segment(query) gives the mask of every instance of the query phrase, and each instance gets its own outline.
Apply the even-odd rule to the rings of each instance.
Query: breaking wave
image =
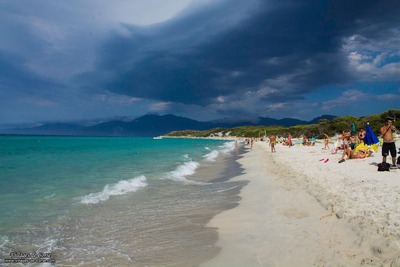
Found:
[[[91,193],[81,198],[80,203],[85,204],[96,204],[102,201],[108,200],[111,196],[118,195],[123,195],[130,192],[134,192],[143,187],[147,186],[146,180],[145,176],[142,175],[130,180],[122,180],[112,185],[106,185],[102,191],[95,193]]]

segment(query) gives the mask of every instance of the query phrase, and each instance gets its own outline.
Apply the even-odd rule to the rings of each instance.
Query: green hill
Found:
[[[334,136],[336,134],[341,134],[343,130],[350,130],[353,123],[356,125],[356,131],[358,131],[362,128],[365,128],[368,122],[374,132],[378,135],[380,127],[384,124],[385,118],[389,116],[396,118],[400,118],[400,110],[389,110],[380,114],[375,114],[362,117],[346,116],[333,118],[332,120],[326,119],[322,119],[313,124],[302,124],[290,127],[278,126],[243,126],[231,128],[218,128],[201,131],[188,130],[180,131],[174,131],[166,135],[168,136],[191,137],[227,136],[244,137],[253,137],[257,138],[261,136],[273,134],[280,136],[286,136],[289,131],[293,137],[298,137],[305,135],[308,137],[313,137],[318,136],[318,138],[323,138],[324,132],[330,136]],[[399,124],[396,120],[394,124],[395,125]]]

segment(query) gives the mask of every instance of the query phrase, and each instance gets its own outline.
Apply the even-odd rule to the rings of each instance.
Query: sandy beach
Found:
[[[340,153],[333,154],[328,150],[323,150],[322,142],[310,147],[298,146],[289,147],[277,145],[277,153],[271,153],[268,145],[264,142],[256,142],[253,147],[239,162],[245,170],[243,174],[233,180],[248,180],[249,184],[240,193],[242,199],[237,207],[220,213],[209,222],[208,226],[218,228],[219,238],[216,245],[222,248],[218,256],[202,264],[202,266],[400,266],[400,169],[394,169],[389,172],[378,172],[376,164],[382,161],[380,150],[369,158],[348,160],[339,164]]]

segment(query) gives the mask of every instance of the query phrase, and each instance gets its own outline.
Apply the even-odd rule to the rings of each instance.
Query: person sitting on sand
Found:
[[[359,144],[363,142],[366,132],[364,129],[360,129],[360,131],[357,137],[357,143]]]
[[[303,135],[303,143],[302,143],[304,146],[308,144],[308,142],[309,142],[307,137],[305,136],[307,135]]]
[[[361,150],[361,149],[356,153],[353,152],[349,146],[346,146],[343,151],[342,156],[339,161],[339,163],[341,163],[345,161],[344,157],[347,156],[347,159],[359,159],[368,157],[372,154],[372,150]]]
[[[341,136],[338,138],[337,145],[335,142],[335,146],[333,150],[332,148],[332,154],[336,154],[338,150],[343,150],[348,147],[350,147],[350,139],[351,135],[349,131],[343,131]],[[340,145],[340,140],[342,140],[341,144]]]
[[[350,140],[351,136],[350,131],[346,130],[348,131],[342,131],[342,136],[340,138],[343,142],[344,147],[346,147],[350,145]]]
[[[349,144],[352,150],[354,150],[357,144],[356,138],[354,136],[350,136],[349,141],[350,139],[350,144]]]
[[[315,142],[314,141],[310,141],[306,136],[307,135],[303,135],[303,143],[301,143],[305,146],[314,146],[315,144]]]

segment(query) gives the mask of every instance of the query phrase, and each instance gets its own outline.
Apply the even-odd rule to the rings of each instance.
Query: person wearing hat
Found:
[[[392,167],[396,167],[396,148],[395,143],[393,137],[393,131],[397,131],[396,127],[392,124],[394,119],[390,117],[387,117],[385,121],[385,125],[380,128],[380,131],[383,139],[382,152],[383,159],[382,162],[386,164],[386,158],[389,154],[389,152],[390,152],[392,159]]]

